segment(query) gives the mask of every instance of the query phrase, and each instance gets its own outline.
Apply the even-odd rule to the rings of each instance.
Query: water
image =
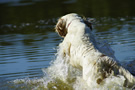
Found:
[[[84,81],[80,77],[76,80],[68,80],[68,84],[58,78],[51,78],[48,76],[55,77],[51,75],[54,74],[58,76],[63,74],[58,73],[56,74],[55,70],[50,74],[47,74],[47,70],[49,69],[50,63],[56,59],[55,55],[57,52],[57,45],[61,42],[62,38],[59,37],[54,31],[54,27],[57,21],[58,17],[59,17],[67,13],[74,12],[78,13],[87,17],[88,18],[93,17],[95,20],[93,24],[93,32],[98,40],[107,41],[111,46],[115,52],[115,55],[122,65],[135,75],[135,22],[134,1],[126,0],[114,1],[108,2],[110,1],[104,1],[100,4],[102,2],[92,1],[94,0],[89,1],[65,0],[60,1],[46,0],[10,0],[12,1],[4,0],[0,0],[0,10],[1,14],[0,16],[1,20],[0,25],[0,90],[10,90],[19,89],[17,90],[24,89],[41,89],[58,90],[63,90],[67,89],[68,90],[82,88],[82,89],[87,88]],[[73,69],[73,75],[81,76],[79,70],[69,67]],[[68,66],[64,65],[62,70],[66,70]],[[114,4],[120,7],[118,8],[114,7]],[[61,65],[63,65],[62,63],[56,62]],[[121,2],[121,5],[117,4]],[[58,71],[61,72],[63,71]]]

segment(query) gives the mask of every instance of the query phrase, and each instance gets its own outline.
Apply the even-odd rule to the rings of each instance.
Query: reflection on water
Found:
[[[135,29],[134,4],[129,0],[111,1],[107,1],[101,2],[94,0],[88,0],[84,1],[80,0],[60,0],[56,1],[52,0],[11,0],[9,3],[9,0],[0,0],[0,12],[2,12],[0,16],[1,20],[0,25],[0,85],[1,89],[11,89],[11,88],[15,89],[14,85],[7,83],[12,80],[31,78],[37,80],[34,78],[40,78],[45,75],[43,75],[42,68],[48,68],[50,62],[55,59],[57,45],[61,42],[61,38],[54,32],[54,27],[57,20],[60,16],[70,12],[76,12],[82,15],[89,17],[94,17],[95,21],[93,24],[93,33],[96,35],[97,39],[102,41],[106,40],[111,46],[115,52],[115,55],[119,61],[135,75],[135,33]],[[62,85],[66,86],[69,90],[71,89],[67,84],[62,82],[58,80],[58,85]],[[52,82],[49,87],[51,88],[55,83]],[[113,6],[119,6],[120,1],[122,2],[119,8]],[[34,87],[31,82],[30,86]],[[16,89],[20,89],[21,85],[20,83],[20,87]],[[38,83],[35,84],[38,85]],[[29,87],[26,88],[29,89]]]
[[[27,77],[31,78],[36,77],[40,77],[42,76],[42,72],[41,70],[42,68],[46,68],[49,65],[50,61],[54,59],[54,54],[56,51],[56,50],[52,48],[55,48],[57,44],[56,42],[58,38],[58,37],[56,34],[56,33],[49,32],[45,34],[11,34],[1,35],[0,38],[0,75],[0,83],[5,82],[6,84],[6,81],[22,78],[26,78]]]

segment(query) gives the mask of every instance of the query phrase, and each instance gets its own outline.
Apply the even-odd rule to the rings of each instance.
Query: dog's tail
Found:
[[[124,86],[129,86],[127,87],[131,88],[135,86],[135,78],[129,71],[125,69],[121,66],[120,65],[119,72],[119,73],[125,77],[126,79],[125,84],[124,82]]]

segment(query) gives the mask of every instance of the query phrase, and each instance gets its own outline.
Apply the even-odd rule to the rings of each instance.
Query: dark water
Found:
[[[58,17],[59,17],[68,13],[73,12],[80,14],[89,18],[91,17],[95,19],[93,26],[93,32],[96,36],[98,40],[104,41],[104,40],[108,42],[111,46],[115,52],[116,57],[131,73],[135,74],[135,11],[134,13],[135,7],[135,0],[112,0],[114,1],[103,0],[48,0],[0,0],[0,90],[13,89],[17,89],[13,87],[8,82],[12,80],[28,78],[41,78],[43,75],[42,68],[47,68],[50,62],[55,59],[56,48],[61,41],[61,39],[54,31],[54,27],[57,21]]]

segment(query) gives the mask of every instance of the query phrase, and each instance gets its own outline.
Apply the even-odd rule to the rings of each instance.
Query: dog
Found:
[[[77,14],[76,13],[72,13],[61,17],[58,21],[55,27],[56,32],[62,37],[64,38],[63,42],[58,46],[61,47],[60,53],[61,51],[64,60],[64,57],[68,56],[68,61],[65,63],[68,63],[74,67],[79,68],[81,71],[82,69],[82,78],[87,82],[88,86],[91,86],[94,82],[94,85],[104,85],[106,80],[108,79],[117,78],[116,84],[118,82],[119,82],[123,83],[121,85],[125,87],[133,87],[134,84],[135,86],[135,77],[127,70],[122,67],[118,62],[114,55],[114,51],[112,50],[108,44],[104,44],[98,43],[93,34],[92,33],[92,26],[91,22],[85,19],[84,19]]]

